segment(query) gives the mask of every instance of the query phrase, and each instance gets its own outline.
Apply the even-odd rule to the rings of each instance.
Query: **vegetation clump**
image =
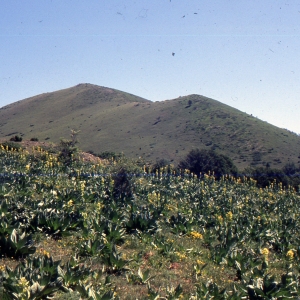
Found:
[[[73,160],[79,159],[78,158],[78,146],[77,148],[78,140],[78,135],[79,131],[71,130],[71,139],[61,139],[60,143],[58,148],[59,152],[58,158],[63,164],[67,166],[71,164]]]
[[[22,140],[22,137],[21,137],[17,135],[13,136],[15,137],[10,138],[10,141],[19,142],[23,141]]]
[[[238,171],[237,167],[234,164],[230,158],[224,155],[219,154],[212,150],[207,150],[193,149],[187,154],[186,158],[179,163],[178,167],[186,171],[186,169],[198,176],[200,173],[204,173],[213,172],[216,177],[219,178],[224,175],[229,174],[233,175],[237,175]]]

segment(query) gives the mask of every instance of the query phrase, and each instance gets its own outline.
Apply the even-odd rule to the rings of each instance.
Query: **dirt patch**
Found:
[[[81,159],[86,162],[94,163],[95,164],[102,163],[106,160],[101,159],[98,157],[86,152],[80,152],[80,154],[79,154]]]
[[[13,142],[15,143],[20,146],[21,146],[21,148],[27,151],[31,154],[33,151],[33,149],[37,149],[38,146],[44,150],[52,152],[53,151],[57,151],[57,145],[47,142],[34,141],[24,140],[25,141],[17,142]],[[108,162],[92,154],[85,152],[79,152],[79,155],[81,159],[85,162],[96,164]],[[5,139],[0,139],[0,143],[9,142],[11,142],[9,140]]]

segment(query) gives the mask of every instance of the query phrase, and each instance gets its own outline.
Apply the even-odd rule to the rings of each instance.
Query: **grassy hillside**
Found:
[[[79,139],[81,149],[98,153],[105,151],[123,152],[126,156],[135,157],[142,157],[149,161],[164,158],[176,163],[182,158],[193,148],[212,148],[232,158],[234,162],[240,169],[253,164],[264,165],[268,163],[273,167],[280,167],[289,162],[298,163],[300,154],[300,137],[288,131],[274,126],[217,101],[198,95],[191,95],[161,102],[152,102],[124,92],[89,84],[81,84],[74,87],[59,91],[40,95],[11,104],[0,109],[0,137],[5,138],[18,134],[27,140],[35,136],[41,141],[47,140],[57,143],[61,137],[68,137],[71,129],[80,130]]]

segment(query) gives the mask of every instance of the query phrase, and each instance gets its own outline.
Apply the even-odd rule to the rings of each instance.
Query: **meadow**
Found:
[[[0,151],[0,215],[0,299],[87,299],[91,300],[106,299],[299,299],[300,245],[300,193],[293,188],[284,188],[277,181],[264,188],[258,188],[255,181],[250,178],[236,178],[224,175],[220,180],[216,180],[213,174],[192,174],[187,170],[177,170],[171,166],[161,168],[152,173],[150,168],[141,161],[135,162],[129,160],[111,161],[98,159],[91,162],[71,156],[66,165],[56,153],[37,147],[28,150],[16,149],[2,145]]]

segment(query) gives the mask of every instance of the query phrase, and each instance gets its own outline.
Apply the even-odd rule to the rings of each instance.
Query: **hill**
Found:
[[[26,139],[35,137],[42,141],[46,140],[56,143],[63,137],[68,138],[71,129],[80,130],[79,141],[81,150],[99,153],[106,151],[121,152],[130,157],[142,157],[149,161],[164,158],[176,163],[182,158],[193,148],[211,148],[230,157],[240,169],[251,165],[264,165],[268,163],[273,167],[281,167],[289,162],[298,163],[300,155],[300,137],[294,133],[281,129],[215,100],[199,95],[190,95],[171,100],[154,102],[114,89],[88,84],[80,84],[67,89],[39,95],[16,102],[0,109],[0,138],[9,138],[14,135],[19,135]]]

